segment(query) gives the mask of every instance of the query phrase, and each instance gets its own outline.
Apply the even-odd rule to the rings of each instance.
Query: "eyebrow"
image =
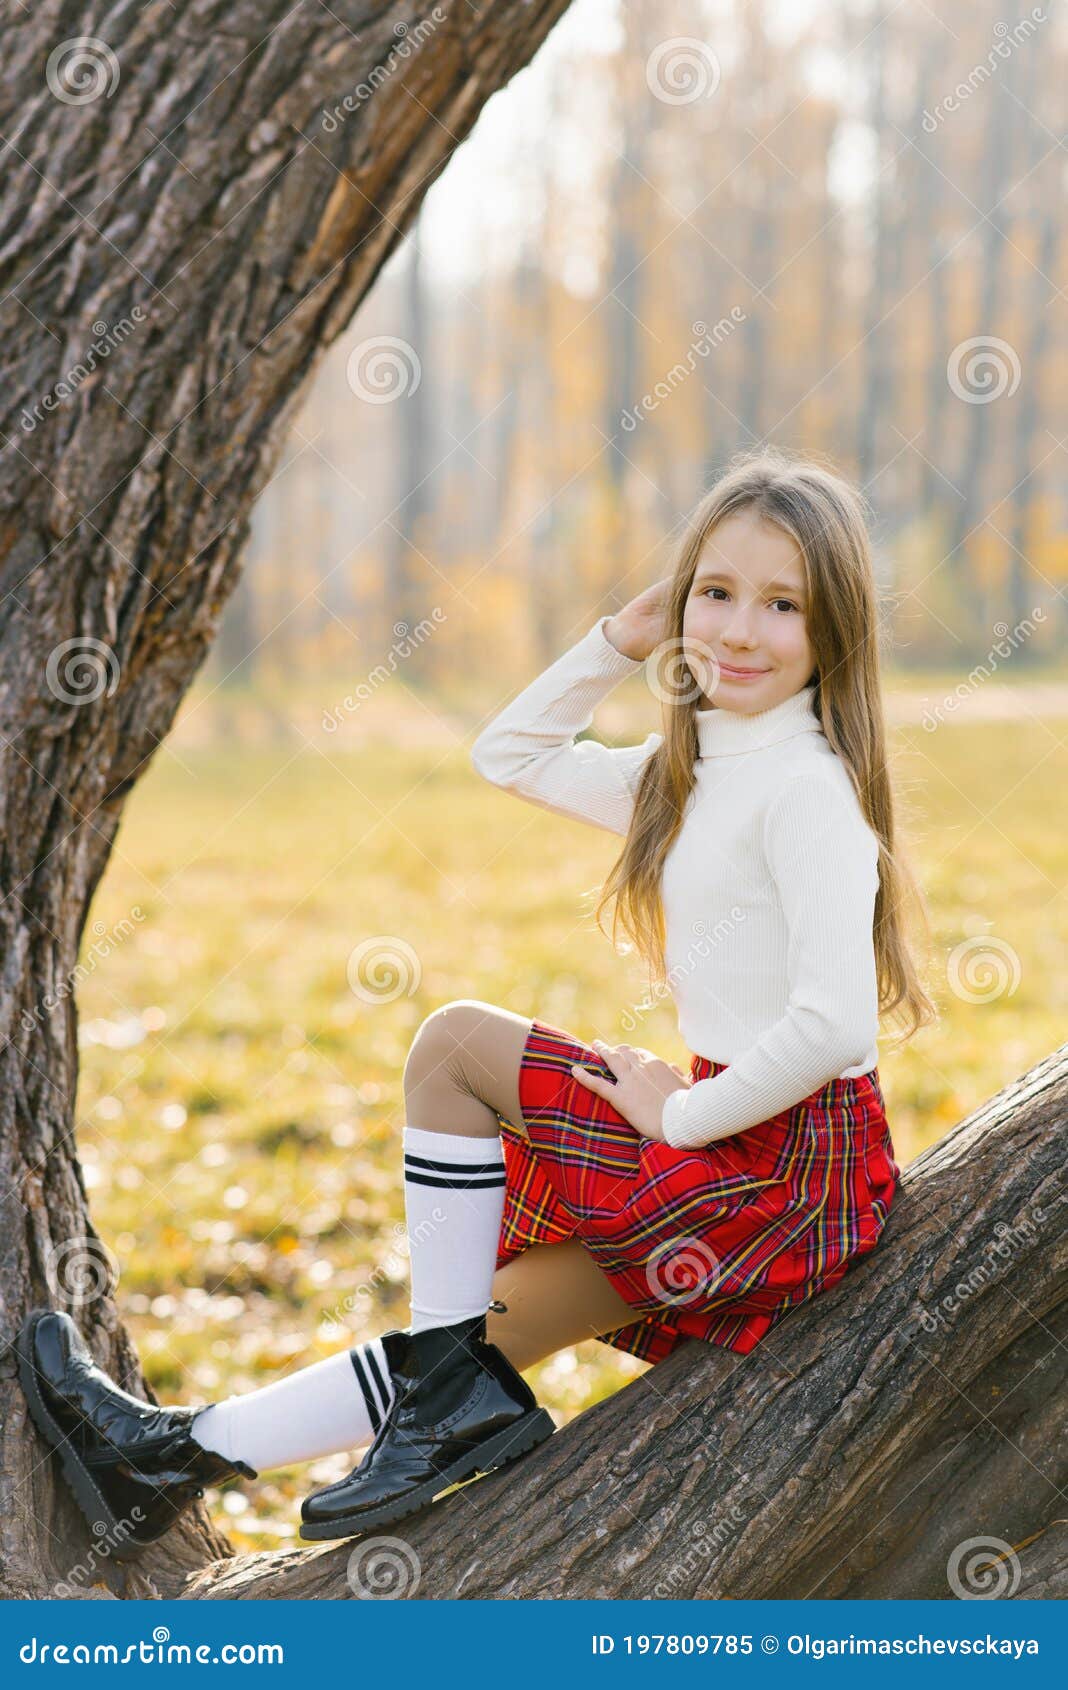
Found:
[[[733,580],[737,578],[729,571],[704,569],[698,572],[694,579],[693,586],[703,581],[720,580]],[[765,585],[764,592],[778,590],[789,593],[795,596],[804,596],[804,583],[796,585],[781,581],[773,581]]]

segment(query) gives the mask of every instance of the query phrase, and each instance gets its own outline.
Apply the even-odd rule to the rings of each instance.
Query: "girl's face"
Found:
[[[706,537],[684,609],[683,642],[695,642],[695,673],[714,689],[714,698],[705,692],[697,708],[715,705],[747,715],[767,710],[797,693],[811,678],[817,665],[806,627],[807,602],[802,554],[794,539],[747,508],[721,519]],[[708,651],[716,658],[720,672],[709,674]]]

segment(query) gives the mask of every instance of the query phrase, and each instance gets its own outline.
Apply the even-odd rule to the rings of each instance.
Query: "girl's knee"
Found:
[[[403,1082],[406,1093],[435,1074],[452,1077],[457,1057],[493,1012],[493,1006],[477,1000],[458,998],[436,1009],[421,1023],[412,1041],[405,1064]]]

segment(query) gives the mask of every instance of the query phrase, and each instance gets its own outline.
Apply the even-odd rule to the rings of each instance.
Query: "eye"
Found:
[[[718,593],[723,594],[724,598],[727,596],[726,589],[719,586],[712,586],[702,590],[706,593]]]
[[[779,598],[771,602],[776,607],[785,607],[785,611],[796,611],[798,608],[794,602],[784,598]]]

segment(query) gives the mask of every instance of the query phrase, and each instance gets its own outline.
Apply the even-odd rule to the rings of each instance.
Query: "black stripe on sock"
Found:
[[[418,1156],[407,1151],[404,1158],[406,1166],[428,1170],[446,1172],[457,1172],[486,1173],[501,1170],[505,1165],[502,1157],[486,1162],[437,1161]]]
[[[378,1432],[382,1419],[380,1408],[365,1372],[360,1352],[356,1349],[351,1349],[350,1356],[355,1374],[366,1404],[374,1433]]]
[[[480,1176],[474,1179],[452,1178],[425,1175],[405,1170],[405,1183],[427,1186],[440,1189],[488,1189],[504,1186],[506,1182],[506,1175],[502,1167],[499,1177]]]
[[[374,1347],[369,1347],[366,1354],[365,1362],[368,1373],[372,1376],[378,1387],[380,1404],[384,1412],[388,1412],[393,1394],[391,1382],[383,1376]]]

